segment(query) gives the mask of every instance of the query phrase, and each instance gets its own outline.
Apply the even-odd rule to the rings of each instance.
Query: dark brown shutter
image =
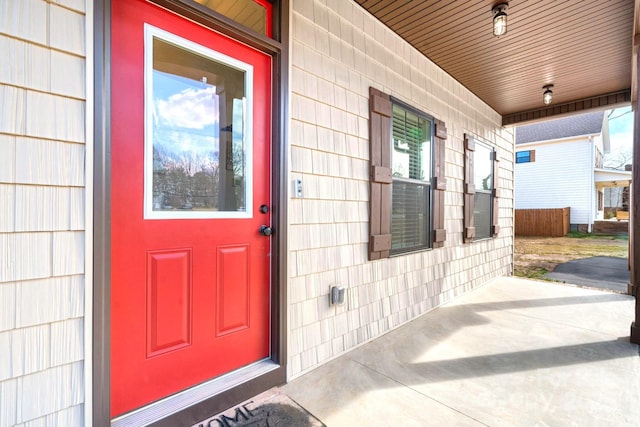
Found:
[[[463,240],[466,243],[472,242],[475,238],[474,215],[474,197],[475,193],[474,174],[474,162],[475,140],[470,136],[465,133],[464,144],[464,217]]]
[[[391,194],[392,190],[391,155],[391,148],[390,144],[391,136],[391,122],[392,106],[389,95],[385,94],[374,88],[370,88],[370,118],[369,122],[370,142],[370,224],[369,261],[389,257],[391,246]]]
[[[535,162],[535,150],[530,150],[530,162]]]
[[[443,247],[446,239],[446,232],[444,224],[444,197],[446,188],[445,169],[445,153],[446,147],[447,131],[445,123],[439,120],[435,120],[434,162],[434,168],[433,187],[434,191],[433,206],[433,225],[434,229],[433,248]]]
[[[499,224],[499,197],[501,197],[501,193],[499,185],[499,158],[498,153],[495,149],[493,152],[493,206],[492,231],[493,237],[497,237],[500,229]]]

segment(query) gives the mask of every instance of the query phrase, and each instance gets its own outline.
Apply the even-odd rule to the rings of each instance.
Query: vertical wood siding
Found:
[[[560,208],[556,209],[516,209],[515,214],[515,236],[532,236],[555,237],[561,237],[567,235],[570,229],[569,217],[570,215],[570,208]]]

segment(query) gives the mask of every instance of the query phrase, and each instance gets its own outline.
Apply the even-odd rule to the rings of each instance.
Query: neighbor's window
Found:
[[[393,180],[392,185],[392,211],[391,226],[392,242],[391,249],[392,253],[398,253],[421,249],[430,248],[432,240],[431,235],[432,222],[431,213],[431,189],[433,133],[433,120],[424,114],[405,106],[394,102],[392,109],[392,139],[391,143],[392,169]]]
[[[604,210],[604,191],[598,191],[597,194],[597,198],[598,210],[600,211]]]
[[[516,152],[516,163],[527,163],[532,162],[535,160],[534,153],[536,153],[532,150],[529,150],[525,151],[520,151]]]
[[[493,164],[494,152],[492,148],[482,143],[476,142],[475,148],[474,169],[474,182],[475,186],[474,207],[475,240],[492,237],[492,220],[493,214],[492,210],[493,204],[492,198],[493,194]]]

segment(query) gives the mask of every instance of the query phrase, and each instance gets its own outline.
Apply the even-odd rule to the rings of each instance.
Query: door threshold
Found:
[[[265,359],[190,388],[131,412],[118,417],[111,421],[111,427],[137,427],[150,425],[197,404],[264,375],[281,368],[281,365],[275,363],[270,359]]]

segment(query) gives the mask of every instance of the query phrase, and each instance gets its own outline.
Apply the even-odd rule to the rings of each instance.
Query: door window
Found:
[[[251,217],[252,191],[251,167],[252,149],[252,66],[146,24],[145,31],[145,213],[145,219],[244,218]]]

